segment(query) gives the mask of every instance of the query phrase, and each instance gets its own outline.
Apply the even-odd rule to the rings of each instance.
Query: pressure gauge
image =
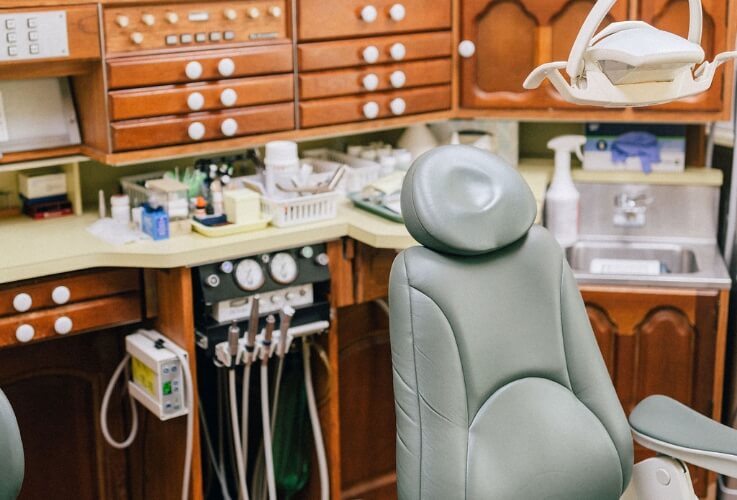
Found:
[[[292,282],[297,278],[298,270],[297,262],[291,254],[283,252],[274,255],[270,264],[270,273],[273,280],[280,284],[288,284]]]
[[[245,291],[255,291],[263,285],[265,281],[265,277],[263,269],[259,263],[254,259],[245,259],[238,263],[235,269],[235,279],[238,286]]]

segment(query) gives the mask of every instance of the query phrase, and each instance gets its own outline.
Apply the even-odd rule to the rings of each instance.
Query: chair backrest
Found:
[[[616,499],[626,490],[631,474],[633,454],[630,430],[593,335],[577,285],[559,246],[544,228],[534,225],[536,202],[524,179],[500,158],[471,147],[447,146],[428,152],[416,161],[405,178],[402,194],[402,213],[409,231],[422,245],[404,250],[394,262],[390,280],[391,337],[397,429],[397,480],[400,500],[503,499]]]
[[[20,491],[24,475],[24,455],[19,428],[12,408],[4,393],[0,389],[0,500],[15,500]]]

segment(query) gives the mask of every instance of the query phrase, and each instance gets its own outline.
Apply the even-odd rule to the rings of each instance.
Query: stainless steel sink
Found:
[[[592,272],[592,263],[597,259],[604,259],[621,262],[620,268],[626,269],[628,262],[632,262],[634,268],[635,261],[656,261],[660,263],[660,274],[685,274],[698,272],[699,268],[694,251],[681,245],[653,243],[627,242],[590,242],[580,242],[567,249],[567,257],[573,271]]]

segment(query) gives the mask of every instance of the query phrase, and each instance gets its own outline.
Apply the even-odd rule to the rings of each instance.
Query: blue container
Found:
[[[142,223],[142,228],[143,232],[149,235],[153,240],[164,240],[169,238],[169,220],[167,214],[162,207],[153,208],[147,204],[143,204]]]

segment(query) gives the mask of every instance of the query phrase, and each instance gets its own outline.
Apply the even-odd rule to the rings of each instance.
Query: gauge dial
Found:
[[[293,256],[288,253],[282,252],[274,255],[270,263],[270,273],[273,280],[280,284],[288,284],[292,282],[297,278],[298,272],[298,268],[297,263]]]
[[[256,259],[245,259],[238,263],[234,274],[237,285],[242,289],[246,291],[255,291],[263,285],[265,281],[265,277],[263,269]]]

